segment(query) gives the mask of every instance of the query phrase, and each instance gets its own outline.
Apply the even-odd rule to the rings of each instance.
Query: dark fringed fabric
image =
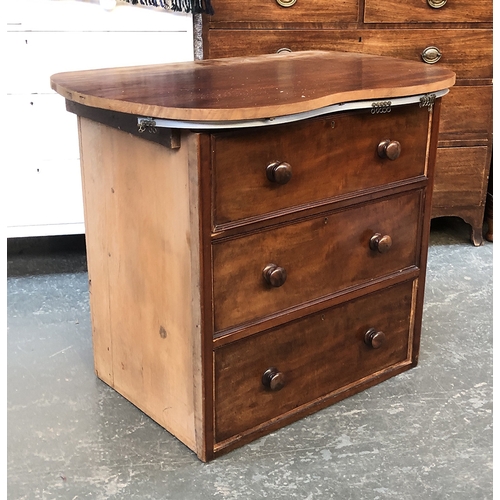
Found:
[[[139,0],[123,0],[129,3],[136,4],[146,5],[164,8],[165,9],[180,12],[193,13],[197,14],[202,13],[213,15],[214,11],[211,4],[211,0]]]

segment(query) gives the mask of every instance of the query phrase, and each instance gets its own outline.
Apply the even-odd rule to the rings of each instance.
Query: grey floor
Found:
[[[8,499],[31,499],[268,499],[415,500],[436,499],[470,500],[492,498],[493,467],[492,414],[492,337],[493,243],[476,248],[468,241],[468,227],[458,219],[438,219],[432,225],[420,363],[416,368],[276,432],[208,464],[201,463],[192,452],[94,376],[85,254],[77,237],[63,252],[53,239],[27,245],[13,244],[9,246],[7,291],[8,351],[8,443],[7,470]]]

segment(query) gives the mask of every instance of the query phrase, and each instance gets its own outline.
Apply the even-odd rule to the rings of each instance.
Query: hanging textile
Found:
[[[159,7],[169,10],[180,12],[193,13],[204,13],[212,15],[215,14],[210,0],[123,0],[132,4],[138,4]]]

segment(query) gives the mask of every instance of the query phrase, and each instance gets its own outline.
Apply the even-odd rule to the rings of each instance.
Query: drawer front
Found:
[[[292,22],[356,22],[358,18],[358,0],[345,0],[341,2],[328,0],[297,0],[294,4],[293,0],[254,0],[246,5],[238,0],[211,0],[215,13],[210,19],[210,22],[277,22],[281,23]]]
[[[440,118],[440,140],[456,141],[465,140],[472,141],[480,139],[489,141],[492,130],[493,112],[493,85],[488,86],[454,86],[447,95],[443,97]]]
[[[274,53],[284,48],[294,51],[307,50],[338,50],[396,57],[418,61],[423,61],[422,54],[428,47],[438,47],[442,57],[436,64],[444,65],[456,73],[458,79],[492,79],[493,67],[493,33],[491,29],[417,29],[351,30],[258,30],[258,38],[255,31],[247,30],[211,30],[209,34],[209,58]]]
[[[362,52],[358,46],[361,30],[319,30],[309,29],[305,30],[289,29],[269,29],[249,30],[227,29],[215,29],[209,31],[208,36],[209,40],[207,57],[211,59],[217,58],[276,53],[282,50],[300,51],[305,50],[330,50]]]
[[[465,147],[438,148],[436,160],[433,196],[433,207],[454,207],[481,206],[485,201],[489,167],[489,148],[485,146]]]
[[[348,287],[361,284],[412,266],[418,266],[418,229],[422,211],[422,192],[418,190],[345,210],[296,223],[213,244],[214,327],[216,332],[334,294]],[[392,245],[389,249],[381,247],[382,253],[369,243],[374,234],[391,237]],[[286,276],[284,283],[280,284],[285,272]]]
[[[335,115],[272,128],[248,130],[229,133],[213,134],[212,139],[214,181],[213,208],[215,225],[243,219],[320,201],[361,190],[385,185],[424,174],[425,169],[427,130],[429,123],[429,114],[426,108],[413,105],[393,108],[390,113],[373,115],[368,111]],[[395,161],[380,157],[377,152],[378,144],[385,139],[400,142],[401,154]],[[268,177],[268,166],[273,172],[276,164],[291,174],[285,184],[280,183],[281,178]]]
[[[493,22],[493,0],[407,0],[403,2],[396,0],[366,0],[365,5],[364,22],[369,23],[386,23],[453,22]]]
[[[220,442],[356,382],[388,367],[411,359],[410,329],[412,313],[413,282],[407,282],[302,319],[273,330],[226,345],[215,352],[215,425],[216,441]],[[262,376],[270,368],[276,368],[284,377],[284,387],[279,390],[271,390],[263,385]],[[374,349],[365,342],[365,333],[371,330],[385,333],[380,346]]]

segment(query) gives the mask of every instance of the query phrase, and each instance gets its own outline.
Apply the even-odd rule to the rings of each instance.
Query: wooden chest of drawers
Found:
[[[471,226],[471,240],[476,245],[481,244],[485,202],[492,149],[492,93],[493,43],[492,18],[493,4],[491,0],[411,0],[404,2],[389,0],[308,1],[304,0],[261,0],[253,2],[241,2],[234,0],[212,0],[215,16],[199,16],[195,25],[201,40],[196,56],[204,59],[271,53],[282,51],[323,50],[358,52],[396,57],[449,68],[457,74],[457,84],[444,99],[436,165],[432,216],[459,216]]]
[[[67,108],[79,115],[95,365],[98,376],[185,443],[203,460],[209,460],[284,425],[412,367],[418,359],[432,188],[441,96],[455,80],[452,72],[404,61],[356,54],[308,52],[293,54],[53,75],[53,88],[67,99]]]

